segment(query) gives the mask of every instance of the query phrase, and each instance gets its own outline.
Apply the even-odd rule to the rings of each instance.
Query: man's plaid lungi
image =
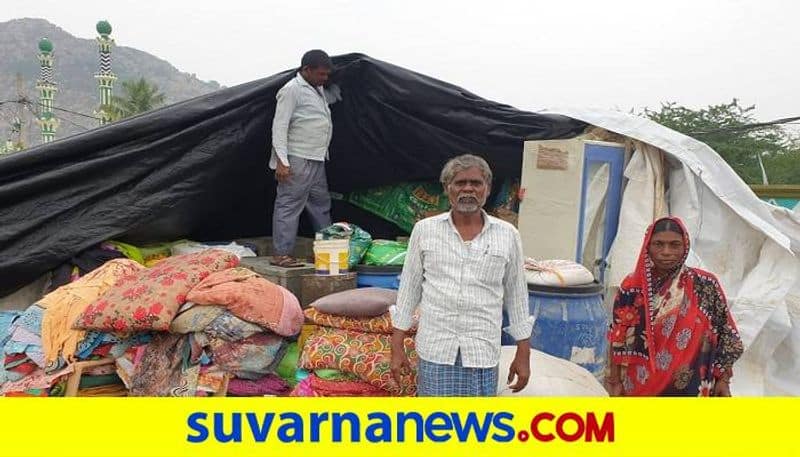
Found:
[[[460,352],[456,356],[455,365],[446,365],[438,364],[419,359],[417,382],[418,382],[417,396],[430,396],[439,397],[458,396],[462,397],[471,396],[496,396],[498,379],[498,367],[488,368],[471,368],[462,366]]]

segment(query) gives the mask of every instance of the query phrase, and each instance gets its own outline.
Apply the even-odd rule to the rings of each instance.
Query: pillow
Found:
[[[366,333],[319,326],[314,334],[310,336],[301,353],[298,365],[306,370],[333,369],[356,375],[362,380],[396,395],[411,396],[416,395],[416,368],[402,376],[403,381],[399,386],[392,376],[390,368],[391,362],[391,336],[386,334]],[[413,339],[407,336],[404,341],[405,350],[412,367],[416,367],[418,362]]]
[[[212,274],[194,287],[187,296],[188,300],[199,305],[220,305],[225,307],[234,315],[245,321],[251,322],[283,336],[293,336],[299,332],[304,320],[302,309],[296,297],[288,290],[263,278],[256,273],[245,268],[233,268]]]
[[[395,304],[397,299],[397,291],[388,289],[373,287],[348,290],[328,295],[321,298],[312,303],[310,306],[321,312],[340,316],[357,317],[373,317],[381,315],[388,311],[389,307]]]
[[[236,266],[239,260],[235,255],[221,250],[211,249],[202,252],[171,257],[163,260],[153,267],[135,272],[123,277],[95,302],[87,306],[73,324],[73,328],[121,333],[143,330],[167,331],[180,306],[186,302],[186,295],[195,285],[214,272]]]
[[[375,333],[392,334],[394,330],[392,323],[390,314],[388,312],[376,317],[356,317],[340,316],[321,312],[313,308],[309,308],[304,311],[307,322],[314,324],[313,327],[322,326],[362,332],[369,333]]]

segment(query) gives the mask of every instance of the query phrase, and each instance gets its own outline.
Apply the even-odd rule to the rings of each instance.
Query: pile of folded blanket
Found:
[[[361,288],[329,295],[314,302],[305,312],[306,320],[309,324],[305,327],[298,342],[302,348],[298,365],[309,374],[293,390],[292,395],[301,396],[413,396],[416,392],[416,372],[406,374],[399,385],[393,378],[390,369],[392,323],[388,308],[396,303],[396,291],[382,288]],[[412,365],[416,367],[416,354],[411,337],[405,339],[405,349]]]
[[[295,336],[299,333],[304,317],[298,300],[292,293],[249,270],[237,267],[239,257],[225,250],[209,249],[198,252],[168,257],[149,268],[129,259],[115,259],[50,293],[22,313],[3,313],[0,322],[0,342],[4,356],[0,375],[0,395],[60,395],[77,362],[91,360],[109,360],[113,370],[101,364],[82,373],[81,384],[88,389],[101,387],[100,379],[125,385],[129,395],[162,396],[197,396],[221,394],[259,395],[286,393],[291,387],[274,373]]]

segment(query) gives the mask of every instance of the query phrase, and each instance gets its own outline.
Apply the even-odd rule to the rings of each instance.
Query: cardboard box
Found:
[[[247,268],[259,274],[269,281],[282,286],[291,291],[299,300],[301,299],[302,279],[303,275],[314,274],[314,264],[306,264],[302,267],[288,268],[281,267],[270,264],[270,257],[258,256],[260,257],[244,257],[241,259],[240,266]]]
[[[304,308],[319,298],[338,292],[357,288],[357,273],[348,273],[338,275],[324,275],[310,274],[302,276],[302,294],[301,303]]]
[[[264,257],[273,256],[273,248],[272,237],[267,236],[263,237],[240,238],[235,240],[238,244],[255,247],[257,255]],[[313,238],[297,237],[294,250],[292,256],[299,259],[314,260],[313,243]]]

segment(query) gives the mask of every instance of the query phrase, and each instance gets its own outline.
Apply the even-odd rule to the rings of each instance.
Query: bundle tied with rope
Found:
[[[595,279],[592,273],[582,265],[572,261],[556,259],[557,260],[538,260],[531,258],[526,258],[524,265],[527,284],[558,287],[565,287],[582,285],[592,283]]]

